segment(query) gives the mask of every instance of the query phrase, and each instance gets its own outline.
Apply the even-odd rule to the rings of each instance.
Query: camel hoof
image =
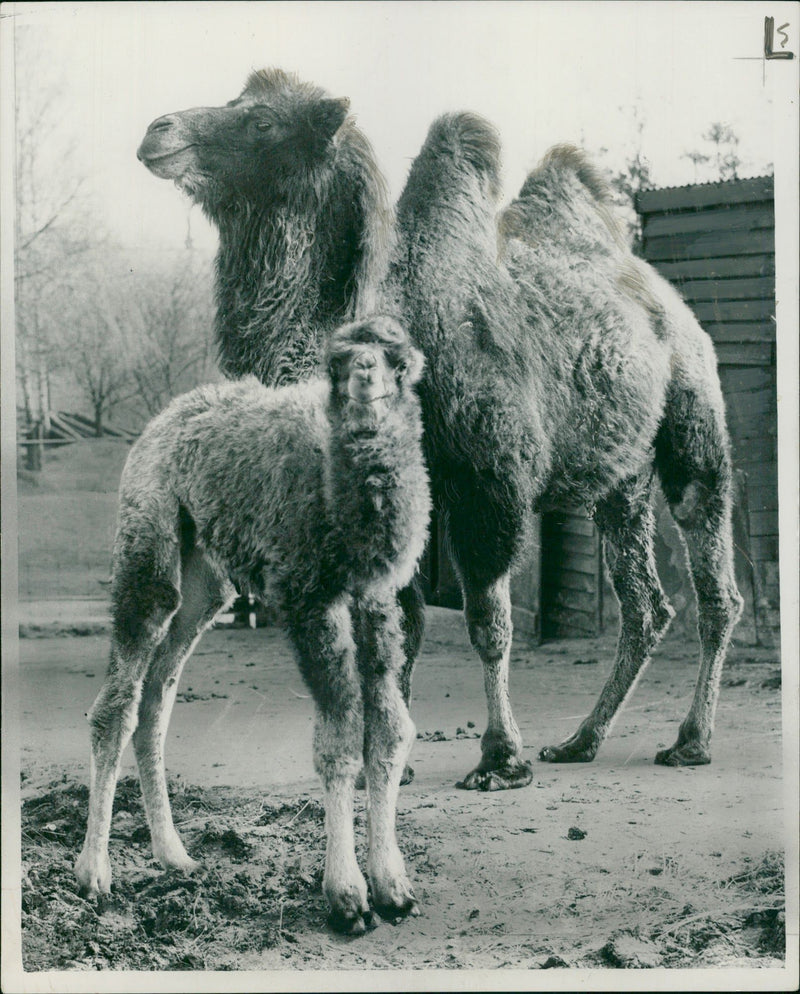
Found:
[[[597,748],[600,744],[600,739],[590,732],[581,729],[557,746],[546,746],[539,751],[539,760],[543,763],[590,763],[597,754]]]
[[[494,768],[488,769],[477,768],[470,772],[464,779],[456,784],[458,789],[489,791],[515,789],[527,786],[531,783],[533,776],[531,764],[527,761],[515,759],[506,762]]]
[[[676,744],[671,748],[659,751],[655,758],[655,764],[676,767],[706,765],[712,761],[709,750],[698,743],[686,743]]]
[[[554,763],[580,763],[591,762],[595,757],[597,750],[597,744],[586,743],[586,740],[569,739],[557,746],[547,746],[541,749],[538,755],[538,759],[543,762]]]
[[[415,775],[414,768],[407,764],[404,768],[400,781],[400,785],[403,786],[407,785],[413,782]]]

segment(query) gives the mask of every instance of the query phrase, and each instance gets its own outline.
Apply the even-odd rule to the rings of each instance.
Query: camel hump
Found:
[[[613,194],[609,184],[600,171],[584,151],[571,143],[557,144],[548,150],[538,166],[528,176],[520,192],[520,196],[524,197],[538,189],[551,173],[573,173],[592,196],[599,204],[609,205],[613,203]]]
[[[487,174],[495,182],[499,181],[500,167],[500,141],[498,133],[494,126],[477,114],[470,112],[457,112],[443,115],[434,121],[430,128],[422,153],[439,157],[449,156],[457,160],[467,161],[478,172]]]

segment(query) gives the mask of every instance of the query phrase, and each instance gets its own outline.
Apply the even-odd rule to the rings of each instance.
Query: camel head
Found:
[[[152,122],[137,152],[138,157],[156,176],[172,180],[210,213],[232,202],[258,203],[280,195],[281,187],[291,183],[299,168],[314,169],[315,164],[324,162],[330,143],[347,117],[350,102],[345,98],[332,100],[319,87],[301,82],[293,75],[277,69],[252,72],[241,95],[224,106],[194,108],[165,115]]]
[[[387,413],[395,407],[398,399],[421,378],[424,362],[423,354],[412,346],[404,329],[392,318],[385,316],[376,316],[342,326],[332,335],[327,348],[327,370],[333,386],[332,402],[345,412],[347,420],[353,422],[353,426],[365,429],[376,427]]]

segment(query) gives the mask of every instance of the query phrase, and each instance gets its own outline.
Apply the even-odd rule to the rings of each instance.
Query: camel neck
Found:
[[[230,375],[238,376],[253,372],[268,386],[307,379],[317,367],[321,339],[351,315],[355,267],[359,257],[359,237],[352,211],[334,210],[333,231],[317,222],[319,206],[285,201],[258,208],[249,205],[225,216],[220,226],[220,246],[217,258],[217,332],[222,368]],[[329,226],[331,209],[326,208],[325,223]]]

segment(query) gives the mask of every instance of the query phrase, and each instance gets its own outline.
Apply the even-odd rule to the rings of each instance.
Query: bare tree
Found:
[[[117,406],[135,396],[136,388],[133,373],[133,359],[127,345],[127,322],[133,309],[128,287],[111,273],[113,265],[105,251],[92,253],[73,269],[63,295],[63,306],[56,334],[59,348],[67,359],[72,376],[93,416],[96,436],[102,436],[105,422]]]
[[[712,123],[702,138],[713,146],[713,158],[720,180],[724,181],[738,178],[738,171],[742,163],[738,150],[740,140],[731,127],[719,122]]]
[[[161,410],[172,397],[193,387],[213,375],[213,307],[210,288],[213,282],[210,270],[210,261],[196,258],[194,253],[187,253],[179,260],[164,258],[157,268],[138,275],[135,312],[131,314],[127,332],[127,343],[133,357],[132,376],[138,390],[138,406],[149,417]]]
[[[708,167],[712,171],[708,181],[724,181],[737,179],[743,163],[739,153],[740,140],[731,126],[722,122],[713,122],[702,136],[702,140],[707,143],[707,150],[696,149],[686,152],[680,157],[689,159],[695,167],[695,182],[698,182],[698,166]]]
[[[692,163],[694,168],[694,182],[698,183],[698,166],[706,165],[710,160],[710,156],[697,150],[682,154],[681,158],[689,159]]]
[[[20,394],[28,421],[48,419],[51,375],[64,358],[54,335],[53,313],[58,314],[65,262],[87,251],[89,240],[81,231],[81,218],[85,210],[83,183],[76,165],[74,145],[61,125],[66,115],[64,89],[51,60],[47,60],[39,43],[24,26],[15,32],[17,70],[15,97],[16,201],[15,224],[15,297],[17,348],[17,368]]]
[[[15,284],[18,385],[26,419],[41,437],[49,428],[51,382],[75,384],[84,407],[91,410],[98,436],[110,416],[122,406],[139,416],[152,416],[176,394],[192,387],[210,375],[213,367],[211,277],[208,263],[189,243],[179,257],[151,253],[140,267],[129,251],[114,244],[98,220],[101,212],[91,209],[89,173],[80,159],[80,150],[67,124],[71,121],[69,95],[57,64],[46,57],[41,35],[23,27],[16,32],[17,83],[15,97],[16,155]]]

